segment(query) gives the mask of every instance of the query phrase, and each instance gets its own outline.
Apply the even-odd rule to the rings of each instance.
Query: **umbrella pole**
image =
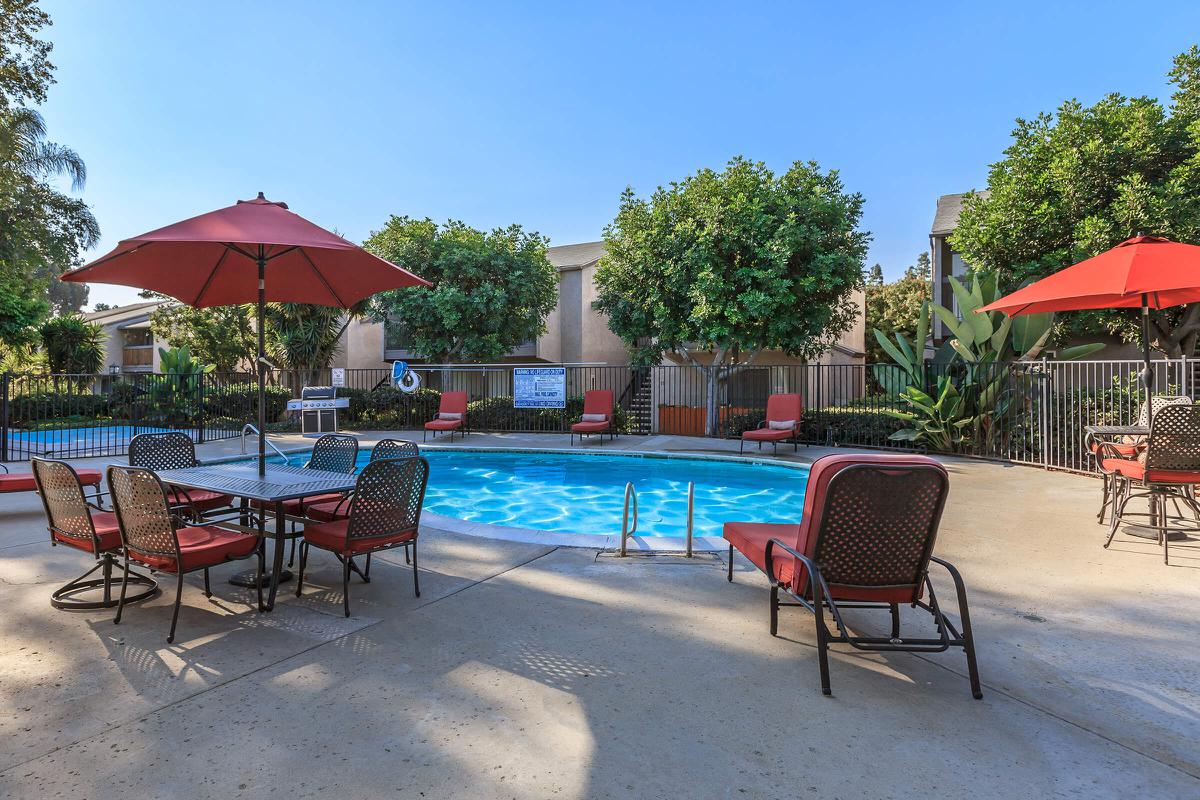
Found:
[[[1142,295],[1141,334],[1143,351],[1144,367],[1142,375],[1142,379],[1146,392],[1147,403],[1154,384],[1154,376],[1151,364],[1149,318],[1148,297],[1144,294]]]
[[[265,296],[265,254],[262,246],[260,246],[257,262],[258,270],[257,323],[257,358],[256,363],[258,374],[258,410],[259,450],[258,465],[260,477],[265,475],[265,453],[266,449],[265,434],[266,411],[265,406]]]

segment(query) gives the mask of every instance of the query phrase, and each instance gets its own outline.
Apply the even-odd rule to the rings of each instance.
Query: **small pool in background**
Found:
[[[668,458],[625,455],[603,455],[548,452],[444,450],[423,449],[431,467],[424,508],[432,512],[468,521],[557,532],[615,535],[620,533],[626,482],[632,482],[638,492],[640,536],[682,536],[686,533],[687,482],[695,482],[694,535],[719,537],[725,520],[795,523],[800,517],[809,469],[758,463],[679,457]],[[359,454],[360,469],[370,458],[365,450]]]
[[[34,430],[10,429],[8,434],[10,458],[20,459],[32,456],[65,457],[80,457],[99,456],[122,453],[126,450],[131,439],[137,434],[167,432],[175,429],[162,427],[127,424],[110,424],[94,426],[59,427]],[[206,430],[206,437],[213,440],[228,435],[228,431]],[[186,429],[182,431],[195,439],[196,429]]]

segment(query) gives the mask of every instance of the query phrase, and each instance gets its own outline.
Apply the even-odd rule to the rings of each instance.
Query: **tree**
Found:
[[[186,349],[203,363],[213,365],[218,371],[231,372],[253,365],[257,349],[253,306],[235,305],[200,309],[178,303],[166,303],[153,310],[150,320],[152,331],[156,339],[164,341],[172,347]]]
[[[367,311],[368,300],[347,309],[306,304],[272,303],[266,306],[265,346],[267,355],[277,366],[296,371],[305,385],[315,382],[317,372],[328,367],[339,349],[341,337],[352,319],[363,316]]]
[[[106,336],[102,326],[88,322],[78,315],[53,317],[40,328],[40,336],[52,373],[93,375],[99,372],[104,362]]]
[[[110,310],[117,308],[110,304],[103,302],[98,302],[93,305],[93,313],[98,312]]]
[[[453,220],[440,226],[432,221],[393,216],[381,230],[373,233],[364,244],[365,249],[415,272],[434,284],[429,288],[404,288],[377,295],[371,311],[373,319],[401,325],[409,338],[409,348],[433,363],[497,360],[525,341],[533,339],[545,332],[545,318],[556,305],[558,273],[545,256],[548,239],[515,225],[485,233]]]
[[[922,304],[931,298],[931,269],[929,252],[920,252],[915,265],[907,267],[902,277],[891,283],[883,283],[881,273],[876,284],[874,279],[868,281],[866,291],[866,330],[878,330],[890,339],[897,333],[911,338],[916,332]],[[867,363],[879,363],[887,360],[887,355],[874,336],[867,336]]]
[[[624,341],[636,363],[653,363],[667,353],[675,354],[706,377],[707,433],[716,435],[718,385],[754,362],[763,349],[777,349],[794,356],[810,357],[826,349],[853,323],[857,310],[850,293],[863,285],[863,263],[870,234],[857,229],[864,199],[858,194],[846,194],[836,171],[822,172],[815,162],[797,162],[778,177],[763,164],[736,157],[720,173],[707,168],[665,188],[660,186],[647,201],[626,188],[615,220],[605,230],[606,253],[596,272],[597,309],[608,315],[610,329]]]
[[[1074,99],[1063,103],[1054,115],[1042,113],[1032,120],[1018,119],[1004,158],[990,167],[987,194],[969,194],[951,243],[973,267],[996,272],[1008,290],[1099,253],[1137,234],[1158,234],[1183,242],[1200,244],[1200,48],[1194,45],[1176,58],[1168,79],[1176,87],[1169,110],[1154,98],[1111,94],[1089,107]],[[1154,314],[1153,346],[1171,357],[1194,354],[1200,331],[1200,303]],[[1070,334],[1094,334],[1101,330],[1136,339],[1136,314],[1128,311],[1098,311],[1064,315],[1060,319]]]
[[[25,104],[43,102],[52,80],[53,66],[49,61],[50,43],[36,37],[40,29],[51,22],[32,0],[0,0],[0,299],[0,345],[21,349],[37,339],[38,328],[52,308],[62,312],[77,310],[86,302],[87,286],[63,286],[56,281],[58,274],[78,264],[80,250],[93,246],[100,236],[97,224],[84,202],[54,190],[49,181],[59,176],[70,177],[73,191],[82,188],[87,174],[82,160],[72,150],[47,141],[45,123],[39,114]]]

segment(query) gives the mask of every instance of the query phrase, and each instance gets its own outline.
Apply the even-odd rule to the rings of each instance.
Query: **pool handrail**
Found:
[[[638,502],[636,489],[632,482],[627,482],[625,492],[622,526],[619,553],[619,557],[627,557],[627,540],[636,533],[638,522]],[[693,558],[694,520],[694,493],[695,485],[694,481],[689,481],[687,492],[686,545],[685,557]],[[629,515],[631,498],[633,511],[633,527],[629,528]]]
[[[246,423],[241,430],[241,451],[243,455],[246,454],[246,436],[249,431],[257,435],[261,435],[260,431],[252,423]],[[268,438],[264,436],[265,443],[269,447],[278,455],[283,459],[285,464],[290,466],[290,457],[278,447]]]

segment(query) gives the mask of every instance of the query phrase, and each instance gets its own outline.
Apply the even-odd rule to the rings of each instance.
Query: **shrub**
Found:
[[[253,421],[257,415],[257,383],[243,382],[214,386],[212,381],[207,381],[204,390],[204,412],[206,417],[218,417]],[[265,389],[266,402],[266,417],[268,424],[279,421],[286,411],[286,404],[292,397],[291,391],[284,387],[268,385]]]
[[[383,386],[371,390],[357,389],[338,389],[338,397],[348,397],[351,403],[341,418],[345,424],[384,430],[420,427],[436,414],[440,401],[441,393],[435,389],[421,388],[412,393],[406,393],[393,386]]]
[[[87,322],[81,315],[67,315],[49,319],[40,330],[41,340],[49,362],[51,372],[92,375],[99,372],[104,362],[105,341],[106,337],[102,326]]]
[[[9,405],[9,423],[15,427],[23,427],[66,419],[81,420],[108,417],[111,413],[111,404],[107,395],[86,392],[54,391],[44,391],[29,394],[19,395],[12,398]]]

